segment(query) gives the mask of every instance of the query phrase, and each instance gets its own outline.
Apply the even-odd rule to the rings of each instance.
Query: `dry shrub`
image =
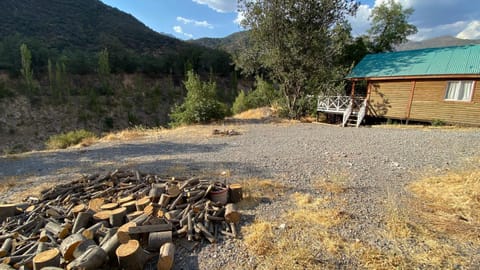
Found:
[[[119,141],[139,139],[141,138],[158,135],[164,131],[166,129],[160,128],[147,128],[140,126],[135,126],[137,127],[130,128],[120,131],[112,133],[110,133],[103,137],[102,140],[107,141]]]
[[[257,120],[264,119],[272,117],[275,113],[273,109],[268,107],[260,107],[262,108],[251,109],[240,113],[233,116],[234,119],[240,119],[244,120],[257,119]]]

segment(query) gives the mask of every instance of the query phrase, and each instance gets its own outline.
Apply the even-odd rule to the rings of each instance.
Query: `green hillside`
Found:
[[[235,33],[223,38],[203,38],[189,41],[192,43],[213,49],[217,49],[225,51],[231,54],[234,54],[248,47],[249,46],[248,37],[248,32],[246,31],[239,32]]]
[[[0,69],[6,69],[13,73],[17,72],[19,68],[18,48],[21,43],[25,42],[32,51],[34,68],[45,71],[48,59],[62,59],[67,60],[70,72],[81,74],[94,72],[96,62],[95,58],[97,53],[105,47],[109,50],[114,72],[143,72],[152,74],[173,73],[183,74],[186,63],[199,71],[208,72],[212,69],[225,75],[231,70],[229,57],[227,53],[184,42],[168,36],[160,34],[148,28],[134,17],[119,10],[108,6],[97,0],[1,0],[0,6]]]

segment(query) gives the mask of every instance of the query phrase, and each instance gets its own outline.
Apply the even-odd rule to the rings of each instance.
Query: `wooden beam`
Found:
[[[414,80],[412,80],[411,85],[412,83],[410,93],[409,100],[407,104],[406,112],[405,117],[407,125],[410,117],[412,104],[413,103],[414,93],[416,85],[416,81]]]
[[[352,81],[351,93],[351,97],[353,97],[355,93],[355,81]]]
[[[351,79],[349,80],[356,81],[362,80],[379,81],[402,80],[411,80],[432,79],[472,79],[476,80],[480,79],[480,75],[476,74],[447,74],[445,75],[436,75],[414,76],[399,76],[373,77],[357,78]]]

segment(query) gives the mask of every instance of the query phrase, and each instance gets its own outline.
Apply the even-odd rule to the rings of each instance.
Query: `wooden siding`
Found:
[[[410,120],[427,121],[437,120],[436,119],[451,123],[480,126],[480,81],[476,79],[472,102],[446,101],[444,99],[448,79],[415,79],[415,85],[412,80],[378,81],[370,81],[370,115],[388,118],[402,119],[406,119],[408,115],[409,104],[412,87],[414,86],[413,98],[410,108]],[[467,78],[463,80],[473,80]]]
[[[369,115],[372,115],[380,117],[393,118],[397,118],[402,119],[406,117],[406,110],[408,105],[412,83],[409,81],[385,81],[381,82],[373,82],[369,84],[370,90],[370,97],[369,101],[370,107]]]
[[[412,104],[410,119],[414,120],[429,121],[437,119],[450,123],[455,123],[480,126],[480,82],[476,80],[472,100],[471,102],[453,101],[445,101],[444,98],[448,80],[438,80],[430,81],[417,81]]]

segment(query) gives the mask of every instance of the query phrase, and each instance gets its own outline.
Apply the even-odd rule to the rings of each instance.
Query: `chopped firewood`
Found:
[[[159,259],[157,265],[157,269],[160,270],[168,270],[172,269],[174,260],[175,247],[173,243],[169,242],[167,242],[161,246],[159,254]]]
[[[126,243],[121,245],[117,248],[116,253],[120,267],[124,269],[135,270],[143,270],[143,267],[146,261],[146,257],[142,248],[137,240],[131,240]]]
[[[33,266],[34,270],[39,270],[43,268],[48,266],[59,267],[60,265],[60,252],[57,248],[49,250],[40,253],[36,255],[33,259]]]

